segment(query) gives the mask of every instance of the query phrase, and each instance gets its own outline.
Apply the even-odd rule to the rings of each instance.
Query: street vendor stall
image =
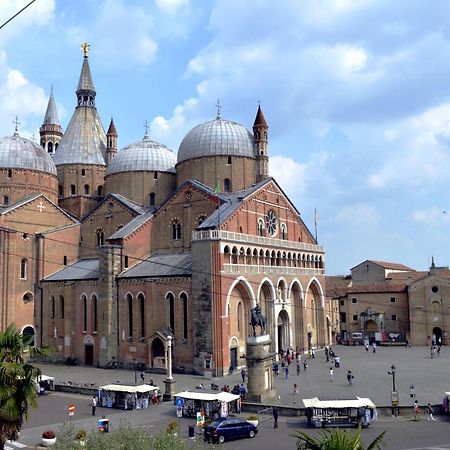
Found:
[[[159,387],[145,384],[134,386],[114,384],[111,384],[100,387],[98,391],[99,406],[112,408],[131,409],[144,409],[148,407],[153,397],[159,393]]]
[[[226,392],[213,392],[197,391],[193,392],[189,391],[186,391],[175,394],[175,405],[182,408],[183,416],[190,417],[195,417],[197,412],[203,412],[206,419],[207,418],[226,417],[235,413],[240,413],[241,407],[241,401],[240,396]]]
[[[37,384],[38,394],[42,395],[49,392],[50,391],[54,390],[54,377],[49,376],[42,374],[38,376],[37,380]]]

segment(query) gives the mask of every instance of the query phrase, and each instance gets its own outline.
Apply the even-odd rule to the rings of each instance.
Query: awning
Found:
[[[186,391],[175,394],[175,398],[180,398],[196,400],[211,401],[231,402],[240,398],[241,396],[222,391],[218,393],[211,393],[199,391],[200,392],[193,392]]]
[[[317,397],[309,399],[303,399],[303,402],[306,408],[320,408],[324,409],[331,408],[358,408],[367,407],[375,410],[375,406],[371,400],[367,398],[363,398],[357,397],[354,399],[339,399],[321,400]]]
[[[150,392],[155,390],[159,390],[159,387],[146,384],[139,385],[135,386],[121,385],[113,384],[102,386],[98,389],[101,389],[107,391],[123,392],[132,393],[141,393]]]
[[[54,381],[54,377],[49,376],[41,374],[38,378],[39,382],[42,381]]]

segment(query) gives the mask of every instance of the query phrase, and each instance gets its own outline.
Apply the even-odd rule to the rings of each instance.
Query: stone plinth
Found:
[[[175,394],[175,380],[172,378],[168,378],[164,380],[165,387],[165,391],[163,395],[163,401],[172,401]]]
[[[251,402],[256,402],[261,403],[276,400],[278,397],[273,384],[273,373],[272,366],[274,353],[271,350],[271,340],[269,335],[262,335],[254,337],[247,338],[247,352],[246,356],[248,373],[247,394],[247,400]]]

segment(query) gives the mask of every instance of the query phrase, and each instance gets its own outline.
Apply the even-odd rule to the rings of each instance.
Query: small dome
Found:
[[[56,167],[51,157],[42,147],[30,140],[20,137],[16,132],[13,136],[9,137],[0,138],[0,167],[5,168],[15,168],[36,170],[56,175],[57,173]]]
[[[142,140],[127,146],[120,150],[110,163],[107,170],[107,175],[115,173],[131,171],[157,171],[174,173],[175,169],[176,157],[174,152],[165,146],[156,142],[152,141],[146,135]]]
[[[200,157],[209,156],[227,155],[248,157],[255,158],[254,141],[254,136],[245,127],[235,122],[226,120],[219,117],[214,120],[199,125],[192,129],[184,138],[180,145],[178,153],[178,162]]]

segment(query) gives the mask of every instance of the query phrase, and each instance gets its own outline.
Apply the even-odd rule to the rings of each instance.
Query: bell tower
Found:
[[[268,154],[268,126],[263,113],[260,105],[259,104],[253,127],[253,131],[255,144],[256,148],[256,182],[259,182],[269,177],[269,169],[268,165],[269,161]]]
[[[111,161],[117,153],[117,141],[118,135],[112,117],[111,120],[106,136],[107,143],[106,148],[106,163],[109,165]]]
[[[40,136],[40,141],[41,145],[49,154],[53,155],[58,147],[60,141],[63,135],[62,129],[60,125],[55,102],[53,92],[53,87],[52,85],[49,100],[43,123],[39,130]]]

